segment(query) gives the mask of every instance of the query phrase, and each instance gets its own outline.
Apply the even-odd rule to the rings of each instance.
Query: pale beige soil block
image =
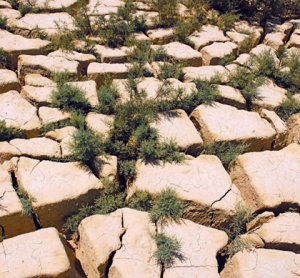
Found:
[[[20,156],[21,152],[18,149],[7,142],[6,141],[2,141],[1,143],[0,141],[0,163],[4,162],[5,160],[9,160],[13,157],[16,156]]]
[[[9,66],[15,69],[17,68],[18,56],[22,54],[35,55],[45,54],[46,52],[45,47],[49,45],[50,41],[38,39],[32,39],[26,38],[22,36],[13,34],[7,31],[0,29],[0,46],[8,55]]]
[[[27,278],[42,277],[53,277],[64,278],[75,277],[73,272],[71,266],[68,256],[58,232],[55,228],[48,228],[25,234],[9,239],[4,240],[0,245],[0,277],[7,278],[13,277],[18,278],[29,277]]]
[[[48,54],[49,57],[61,57],[71,61],[75,61],[79,62],[80,66],[80,73],[86,75],[88,65],[92,62],[94,62],[96,61],[96,57],[94,55],[87,53],[82,53],[75,51],[67,51],[57,50]]]
[[[105,156],[97,156],[92,163],[91,167],[93,168],[93,171],[95,175],[101,179],[102,178],[107,178],[113,181],[113,180],[117,178],[117,157],[115,156],[107,155]]]
[[[262,35],[264,31],[263,28],[257,25],[252,25],[248,22],[245,19],[244,21],[240,21],[235,23],[234,30],[240,33],[241,33],[253,34],[253,38],[254,38],[253,44],[256,45],[258,44]]]
[[[296,142],[294,143],[300,142],[300,113],[296,114],[295,114],[290,117],[287,122],[288,130],[288,134],[287,143],[291,143]]]
[[[172,141],[176,142],[180,150],[193,155],[199,155],[203,145],[203,141],[199,133],[193,124],[184,110],[179,109],[168,112],[164,114],[160,114],[158,118],[155,122],[151,124],[151,127],[157,129],[160,141],[163,142],[167,141]]]
[[[268,80],[265,84],[257,88],[258,99],[254,99],[253,104],[259,106],[270,109],[274,109],[281,105],[287,98],[286,93],[287,95],[287,90],[280,87],[270,80]]]
[[[174,222],[169,222],[158,230],[171,237],[175,237],[181,244],[181,254],[184,258],[182,260],[176,259],[174,264],[171,268],[167,268],[164,273],[164,277],[168,278],[181,277],[193,277],[197,278],[204,277],[219,277],[218,270],[218,264],[216,258],[218,252],[227,244],[228,238],[225,232],[200,225],[188,220],[183,220],[178,223]]]
[[[71,144],[73,140],[73,137],[74,133],[78,130],[74,127],[72,126],[68,126],[66,127],[47,132],[45,135],[45,137],[55,140],[59,142],[60,142],[61,152],[62,157],[67,157],[72,155]]]
[[[38,106],[50,106],[52,102],[52,96],[54,91],[58,90],[57,85],[49,86],[30,86],[26,85],[22,87],[21,94],[23,96]],[[84,81],[70,82],[66,83],[81,90],[91,107],[96,107],[99,103],[97,95],[96,81],[90,80],[88,81]]]
[[[274,141],[272,146],[274,150],[278,150],[281,149],[286,146],[287,142],[288,130],[287,124],[283,121],[280,118],[274,111],[271,111],[266,109],[262,109],[260,112],[261,117],[269,121],[272,126],[276,131],[277,133]],[[290,143],[289,141],[288,144]]]
[[[3,93],[13,90],[19,91],[21,87],[18,79],[16,73],[10,70],[4,69],[0,69],[0,94]]]
[[[0,223],[5,230],[6,237],[12,237],[24,233],[34,231],[35,229],[32,218],[29,216],[23,215],[22,210],[22,205],[13,186],[12,181],[11,174],[6,170],[4,166],[0,165]],[[1,273],[2,268],[0,267],[0,276],[2,278]],[[0,259],[1,257],[1,250],[0,252]],[[0,260],[0,265],[1,267],[1,258]],[[0,244],[1,247],[1,241]]]
[[[221,278],[238,278],[261,277],[268,277],[277,278],[288,277],[290,278],[299,276],[300,268],[300,255],[291,252],[274,250],[260,249],[253,250],[240,252],[234,255],[230,261],[226,263],[225,267],[221,273]]]
[[[281,32],[272,32],[266,35],[264,40],[263,43],[271,47],[276,51],[278,51],[280,47],[284,45],[286,36],[285,33]]]
[[[239,192],[232,182],[229,176],[225,170],[221,162],[216,156],[208,155],[201,155],[196,158],[189,156],[185,156],[186,160],[180,164],[170,163],[145,164],[143,161],[137,161],[137,177],[134,183],[128,193],[130,197],[136,190],[144,190],[153,195],[157,194],[168,187],[173,188],[178,194],[179,198],[189,202],[189,205],[185,212],[184,217],[189,219],[197,223],[217,227],[222,226],[229,219],[233,212],[237,203],[242,202]],[[211,214],[212,218],[207,216]]]
[[[102,187],[102,183],[86,168],[75,162],[61,163],[59,162],[43,161],[22,157],[18,161],[16,168],[16,175],[19,186],[25,190],[33,199],[32,205],[39,217],[42,226],[45,227],[53,226],[59,228],[64,224],[64,218],[78,209],[82,204],[93,200]]]
[[[216,42],[212,44],[203,48],[200,52],[202,54],[203,60],[203,64],[204,66],[211,65],[217,65],[220,63],[221,59],[225,57],[226,56],[231,56],[236,57],[237,55],[238,47],[235,43],[229,42],[222,43],[218,42]]]
[[[123,219],[123,228],[126,230],[122,238],[121,248],[117,250],[113,258],[113,262],[109,270],[108,277],[113,278],[121,277],[126,278],[138,277],[153,278],[160,278],[160,267],[155,260],[154,256],[153,256],[156,249],[156,245],[153,236],[155,233],[155,225],[150,220],[148,213],[126,208],[122,209]]]
[[[45,106],[43,106],[39,108],[38,113],[41,120],[42,124],[48,124],[52,123],[69,119],[71,115],[67,112],[65,112],[57,108],[53,108]]]
[[[35,158],[53,158],[51,157],[57,158],[61,157],[61,155],[60,144],[55,141],[52,140],[47,138],[39,137],[41,138],[21,139],[14,139],[9,142],[12,146],[16,147],[20,152],[21,155],[27,156]]]
[[[206,146],[218,142],[227,142],[244,143],[248,145],[248,151],[257,151],[270,149],[276,133],[269,122],[261,118],[257,112],[250,112],[243,110],[238,110],[237,108],[215,102],[210,105],[200,105],[192,112],[191,117],[192,120],[200,132]]]
[[[83,93],[88,102],[91,106],[92,107],[97,107],[99,103],[98,99],[97,94],[96,82],[92,80],[87,80],[89,81],[83,81],[71,82],[67,83],[81,90]]]
[[[65,9],[66,8],[72,8],[80,1],[76,0],[35,0],[32,4],[33,6],[38,8],[42,10],[45,10],[53,12],[54,11],[61,11]],[[26,4],[26,0],[21,0],[18,2],[25,2]]]
[[[51,99],[52,94],[55,89],[55,87],[41,87],[29,86],[25,85],[27,86],[23,86],[21,91],[21,95],[29,101],[33,103],[38,106],[50,106],[52,102]]]
[[[90,0],[88,5],[87,6],[88,11],[88,15],[98,16],[99,15],[105,15],[115,13],[117,12],[118,8],[119,7],[124,5],[124,2],[120,0]]]
[[[0,17],[6,19],[6,20],[13,19],[17,19],[22,17],[21,13],[17,10],[12,9],[8,8],[1,8],[0,6]]]
[[[187,38],[193,43],[194,48],[199,51],[204,47],[215,42],[224,42],[229,41],[229,38],[225,37],[223,31],[218,28],[217,26],[209,25],[204,25],[200,30],[195,32]]]
[[[24,82],[26,86],[43,87],[55,87],[56,85],[56,83],[50,79],[41,75],[42,74],[34,73],[32,74],[27,74],[24,79]]]
[[[242,53],[244,54],[240,54],[234,62],[235,63],[242,66],[248,66],[251,58],[251,55],[247,53]]]
[[[10,91],[6,93],[0,94],[0,120],[4,120],[8,127],[12,127],[19,128],[24,131],[27,137],[32,137],[38,134],[38,131],[41,125],[40,121],[37,115],[37,109],[26,100],[16,91]]]
[[[268,222],[263,224],[260,228],[253,232],[258,235],[264,242],[267,248],[272,249],[278,249],[290,251],[297,253],[300,249],[300,236],[299,238],[300,230],[300,214],[298,213],[287,212],[281,214],[277,217],[272,218]]]
[[[113,125],[113,120],[114,120],[113,116],[106,115],[102,114],[100,114],[93,112],[89,112],[86,118],[86,120],[87,126],[100,136],[106,137],[110,134],[108,134]]]
[[[12,8],[11,4],[9,2],[2,0],[0,0],[0,8]]]
[[[295,47],[299,48],[300,46],[300,28],[298,27],[299,28],[295,30],[291,36],[291,37],[287,45],[289,47]]]
[[[39,73],[46,76],[50,76],[51,74],[63,72],[67,72],[72,75],[78,76],[80,68],[79,62],[75,61],[71,61],[66,59],[62,57],[52,57],[40,55],[33,56],[29,55],[20,55],[18,61],[18,74],[19,78],[22,78],[29,73]]]
[[[91,63],[88,67],[87,71],[88,79],[96,81],[98,88],[102,85],[105,80],[105,78],[109,76],[114,79],[122,79],[127,78],[128,72],[128,66],[130,66],[126,64],[114,63],[116,64],[102,63]]]
[[[131,50],[131,48],[123,46],[124,47],[116,48],[112,48],[102,45],[95,45],[94,49],[97,54],[100,55],[102,64],[103,63],[123,63],[127,62],[127,57],[129,53]]]
[[[227,80],[227,76],[229,72],[225,67],[218,65],[214,65],[212,66],[192,67],[185,67],[183,68],[184,78],[186,82],[191,82],[195,79],[207,80],[209,81],[213,78],[217,76],[220,76],[223,81]]]
[[[300,204],[299,184],[300,166],[300,146],[297,144],[292,144],[279,151],[269,151],[248,153],[238,156],[236,162],[230,170],[230,174],[234,184],[238,187],[244,200],[251,210],[254,211],[266,209],[272,210],[283,209],[294,206],[299,208]]]
[[[60,29],[66,28],[71,31],[75,30],[74,18],[69,14],[65,12],[59,13],[43,13],[45,14],[40,13],[36,14],[30,13],[27,14],[23,17],[19,19],[14,20],[10,20],[8,24],[11,28],[23,34],[28,34],[32,31],[38,28],[41,31],[49,35],[54,35],[59,32]]]
[[[183,63],[187,64],[185,65],[193,66],[197,67],[202,65],[202,57],[201,53],[195,50],[191,47],[182,43],[178,42],[172,42],[170,43],[162,46],[165,50],[167,55],[177,61]],[[152,47],[157,48],[157,45]]]
[[[151,40],[153,44],[157,44],[159,45],[166,44],[171,42],[174,35],[174,28],[160,28],[156,29],[153,29],[146,32],[148,36]]]
[[[78,229],[79,231],[80,238],[76,255],[80,261],[83,268],[89,278],[105,277],[105,273],[109,260],[110,256],[122,246],[121,237],[124,233],[126,229],[122,226],[123,214],[122,209],[120,209],[108,215],[95,215],[85,218],[80,224]]]
[[[239,90],[229,86],[223,85],[217,85],[216,88],[219,94],[219,96],[218,101],[219,101],[224,104],[230,105],[242,109],[246,107],[246,103],[245,99]]]

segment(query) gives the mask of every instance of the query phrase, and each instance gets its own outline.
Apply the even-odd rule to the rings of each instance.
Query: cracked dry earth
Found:
[[[125,187],[128,198],[141,189],[153,196],[168,187],[176,190],[179,198],[187,203],[182,220],[177,223],[169,220],[162,227],[151,222],[148,213],[124,207],[106,215],[95,215],[85,218],[79,225],[77,239],[67,239],[62,228],[66,217],[77,211],[82,205],[91,202],[103,188],[102,178],[116,179],[118,175],[118,157],[110,155],[96,159],[103,161],[93,170],[77,161],[61,162],[71,154],[70,145],[76,127],[70,125],[43,133],[41,129],[45,125],[70,119],[70,113],[51,106],[51,96],[57,86],[52,77],[55,72],[69,72],[75,79],[71,84],[82,90],[90,106],[95,109],[99,104],[97,90],[103,85],[106,76],[110,75],[119,91],[121,104],[131,100],[125,83],[130,66],[127,58],[130,47],[109,48],[96,39],[93,53],[80,52],[80,48],[70,52],[49,48],[51,36],[59,32],[59,26],[66,26],[70,30],[76,30],[73,14],[65,11],[64,7],[76,10],[77,0],[46,1],[38,0],[34,4],[40,8],[40,12],[23,15],[6,1],[0,1],[0,16],[7,19],[7,29],[0,29],[0,46],[7,55],[8,63],[0,69],[0,119],[9,127],[19,128],[26,137],[0,142],[0,225],[5,229],[5,237],[0,243],[0,278],[69,277],[149,278],[202,277],[242,278],[273,277],[300,277],[300,113],[283,120],[276,114],[276,110],[288,97],[288,91],[271,79],[258,88],[259,97],[252,102],[252,112],[247,109],[246,100],[239,90],[228,84],[228,77],[238,66],[247,67],[247,62],[267,49],[279,65],[279,48],[285,45],[287,54],[294,53],[300,56],[300,19],[283,22],[269,22],[263,27],[243,21],[237,22],[232,30],[224,31],[213,25],[204,25],[190,36],[191,46],[173,40],[174,28],[151,28],[158,13],[152,10],[146,1],[138,2],[136,14],[145,16],[149,31],[135,34],[137,40],[151,42],[154,49],[162,46],[175,63],[184,63],[183,80],[168,78],[172,88],[182,88],[187,95],[197,88],[193,79],[210,80],[217,73],[222,81],[216,85],[219,96],[218,100],[209,105],[201,104],[191,112],[178,109],[172,112],[172,116],[162,114],[150,125],[158,130],[159,140],[174,139],[186,159],[183,163],[146,163],[140,159],[136,161],[137,177]],[[227,258],[223,253],[231,239],[225,231],[228,224],[234,216],[237,204],[242,204],[256,215],[239,237],[246,242],[248,247]],[[181,245],[182,259],[176,259],[172,267],[164,268],[153,258],[157,248],[153,235],[162,233],[178,239]],[[202,153],[204,147],[217,142],[247,143],[247,151],[226,168],[217,156]],[[149,99],[156,97],[163,81],[159,79],[159,61],[147,64],[149,75],[138,82],[138,90],[144,90]],[[100,114],[93,110],[88,113],[85,120],[88,127],[102,136],[108,136],[115,116]],[[115,13],[124,3],[120,0],[90,0],[87,4],[89,18]],[[33,212],[30,216],[24,215],[17,189],[29,194]],[[254,43],[249,53],[241,53],[240,47],[247,36],[245,30],[254,34]],[[219,62],[229,54],[235,58],[225,66]],[[45,38],[34,38],[33,31],[37,28],[45,34]],[[188,9],[181,4],[178,8],[180,16],[188,14]],[[300,100],[299,92],[293,95],[295,102]]]

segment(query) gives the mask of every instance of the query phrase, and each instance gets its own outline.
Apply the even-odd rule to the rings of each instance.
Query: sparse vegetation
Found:
[[[176,191],[170,188],[166,188],[158,194],[153,203],[153,206],[150,212],[150,218],[152,222],[157,222],[159,221],[162,225],[166,220],[170,220],[179,221],[182,215],[184,206],[183,202],[179,200],[178,199]]]
[[[149,193],[145,191],[136,191],[130,198],[127,202],[127,206],[133,209],[139,210],[142,211],[150,211],[152,207],[153,203],[153,199]]]
[[[27,192],[21,188],[18,188],[17,190],[17,194],[21,202],[22,206],[22,211],[23,215],[31,216],[33,212],[32,203],[35,200],[30,196],[29,196]]]
[[[86,164],[90,163],[95,157],[101,154],[104,154],[104,146],[103,139],[92,131],[93,130],[87,129],[80,129],[75,132],[73,136],[73,140],[70,146],[71,147],[72,155],[75,159],[75,160],[80,161]]]
[[[247,53],[249,53],[254,46],[255,42],[255,34],[252,32],[246,32],[247,37],[241,42],[239,49],[240,54]]]
[[[223,66],[229,65],[231,63],[235,60],[235,57],[232,55],[227,55],[225,56],[221,59],[220,60],[218,64],[222,65]]]
[[[230,258],[237,253],[244,250],[249,250],[249,251],[254,247],[252,243],[251,242],[241,238],[237,237],[231,242],[227,245],[226,250],[226,255],[229,259]]]
[[[160,80],[164,80],[169,78],[173,78],[183,81],[184,77],[183,71],[182,70],[183,66],[179,63],[176,63],[175,61],[172,63],[167,62],[160,65],[159,66],[159,72],[158,77]]]
[[[174,237],[170,237],[162,233],[157,233],[154,237],[157,247],[157,249],[154,254],[155,260],[156,258],[157,263],[160,263],[164,268],[168,268],[172,266],[175,262],[176,259],[182,260],[184,259],[182,254],[181,253],[181,245],[179,241]]]
[[[0,29],[5,29],[6,28],[6,24],[7,22],[6,18],[5,18],[1,16],[0,17]]]
[[[300,113],[300,102],[293,98],[288,98],[287,100],[283,102],[280,106],[276,108],[276,112],[283,120],[287,120],[288,118],[294,114],[299,113]]]
[[[69,235],[76,235],[78,227],[81,221],[85,218],[92,215],[99,214],[107,214],[112,212],[124,206],[125,194],[119,190],[118,184],[106,179],[102,181],[104,188],[100,192],[98,197],[90,204],[86,204],[81,207],[77,212],[67,218],[65,223],[62,229]]]
[[[119,98],[119,93],[116,87],[114,86],[110,83],[106,83],[98,90],[98,94],[99,106],[98,110],[100,113],[109,115],[114,113],[116,108],[117,102]]]
[[[51,37],[51,47],[54,49],[61,49],[65,51],[71,51],[75,50],[74,42],[75,36],[74,38],[74,33],[70,32],[65,26],[65,28],[61,28],[58,33],[52,36]]]
[[[237,236],[243,234],[246,230],[246,224],[250,222],[250,221],[254,219],[254,215],[251,212],[247,207],[241,203],[238,203],[235,208],[235,213],[231,218],[231,220],[226,230],[230,240],[234,240]]]
[[[215,143],[211,145],[205,147],[204,152],[205,154],[209,154],[218,156],[223,164],[225,168],[228,168],[232,162],[234,162],[238,155],[242,154],[246,151],[248,146],[244,144],[240,144],[228,142],[224,142],[220,143]]]
[[[5,68],[7,66],[7,62],[8,62],[6,53],[1,47],[0,49],[0,68]]]
[[[15,138],[23,138],[24,136],[24,134],[20,129],[11,127],[7,127],[5,121],[0,121],[0,141],[8,141]]]
[[[249,242],[240,239],[239,236],[245,233],[246,231],[246,224],[250,222],[250,221],[254,219],[255,215],[251,213],[251,211],[241,203],[237,203],[235,210],[235,213],[231,218],[230,222],[226,228],[225,231],[227,234],[229,238],[229,242],[227,246],[225,251],[226,255],[230,257],[232,256],[237,252],[242,251],[240,250],[251,248],[251,246]]]
[[[240,90],[246,101],[246,106],[247,110],[252,110],[252,103],[253,99],[261,99],[257,90],[260,86],[264,85],[266,81],[265,78],[259,76],[245,67],[239,67],[229,76],[230,82],[229,80],[229,85]]]
[[[272,78],[276,72],[277,71],[277,67],[275,59],[275,54],[270,50],[266,50],[261,53],[253,58],[251,63],[251,67],[254,68],[256,75],[259,76],[267,77]]]
[[[65,111],[81,111],[82,113],[86,113],[90,108],[90,106],[84,94],[79,88],[72,85],[66,83],[66,84],[59,85],[57,89],[53,92],[52,97],[52,105]]]
[[[178,16],[177,13],[177,4],[180,2],[177,0],[151,0],[151,4],[154,9],[159,13],[159,19],[157,24],[161,27],[166,27],[174,25],[176,21]]]

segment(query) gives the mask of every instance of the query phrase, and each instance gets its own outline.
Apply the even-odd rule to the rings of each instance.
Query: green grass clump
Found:
[[[233,28],[236,22],[240,19],[240,15],[234,12],[228,12],[220,15],[219,22],[218,26],[221,27],[219,28],[225,31],[228,31]]]
[[[271,50],[266,50],[261,53],[253,58],[252,65],[255,69],[255,72],[257,76],[260,76],[272,78],[277,70],[277,67],[274,55]]]
[[[86,164],[90,163],[95,157],[99,155],[104,154],[104,146],[103,139],[92,131],[93,130],[87,129],[79,129],[74,133],[72,142],[70,146],[71,148],[72,155],[75,160],[80,161]]]
[[[17,194],[21,202],[22,206],[22,214],[27,216],[31,216],[33,212],[32,203],[35,200],[30,196],[29,196],[27,192],[25,192],[22,188],[18,188],[17,190]]]
[[[66,51],[71,51],[75,50],[74,41],[75,40],[74,33],[64,28],[65,29],[60,29],[59,32],[52,36],[51,37],[51,47],[54,49],[60,49]]]
[[[110,115],[114,113],[116,108],[117,102],[119,98],[119,93],[116,87],[111,84],[112,83],[107,83],[102,86],[98,91],[99,108],[98,109],[99,113]]]
[[[152,207],[153,203],[153,200],[151,196],[148,192],[144,191],[136,191],[130,198],[127,202],[127,206],[133,209],[139,210],[142,211],[150,211]]]
[[[10,141],[11,139],[18,138],[24,138],[24,134],[21,130],[17,128],[7,127],[5,121],[0,121],[0,141]]]
[[[0,16],[0,29],[5,29],[6,27],[7,22],[6,18]]]
[[[117,13],[111,15],[108,19],[104,16],[100,16],[95,23],[94,32],[95,35],[99,35],[102,39],[104,44],[108,46],[113,48],[124,45],[131,45],[133,42],[130,35],[135,32],[143,32],[147,30],[146,21],[144,16],[138,17],[133,14],[136,12],[136,6],[132,0],[126,0],[124,6],[119,7]]]
[[[122,178],[131,181],[129,180],[134,180],[137,174],[136,165],[136,161],[132,159],[132,160],[123,159],[118,161],[118,165],[119,173],[120,177],[124,177]],[[126,152],[126,150],[123,151]]]
[[[85,94],[78,88],[72,85],[68,84],[64,84],[59,86],[58,87],[53,93],[52,96],[52,104],[55,108],[56,107],[65,111],[80,111],[83,113],[87,113],[90,108],[90,106],[86,98],[85,99]]]
[[[158,77],[160,80],[164,80],[169,78],[173,78],[183,81],[184,77],[183,71],[182,70],[183,66],[179,63],[173,62],[175,63],[164,63],[159,66],[159,72]]]
[[[231,64],[235,59],[236,58],[232,55],[227,55],[222,58],[220,60],[218,64],[224,66]]]
[[[199,25],[197,21],[193,21],[194,17],[188,20],[182,20],[184,19],[179,20],[175,26],[174,37],[175,40],[188,45],[192,45],[192,44],[188,37],[190,35],[197,29],[198,25]]]
[[[283,120],[287,120],[288,118],[294,114],[300,113],[300,102],[296,100],[293,98],[288,98],[287,100],[283,102],[280,106],[276,108],[276,112]]]
[[[247,36],[241,43],[239,49],[239,53],[241,54],[245,53],[249,53],[253,48],[255,43],[255,35],[252,31],[252,33],[248,33],[247,31]]]
[[[177,0],[151,0],[150,4],[159,14],[159,18],[158,25],[162,27],[166,27],[171,26],[175,24],[178,16],[177,13],[177,4],[180,2]]]
[[[159,111],[163,112],[168,111],[174,109],[184,109],[189,115],[199,104],[207,104],[209,105],[218,100],[219,94],[216,89],[215,85],[219,83],[217,76],[210,81],[197,79],[193,81],[195,82],[196,88],[191,94],[186,94],[183,88],[174,89],[170,86],[169,82],[164,82],[162,86],[159,91],[157,99],[157,106]]]
[[[246,224],[250,222],[250,221],[254,219],[254,216],[248,208],[243,205],[243,204],[240,203],[236,205],[234,215],[231,217],[230,222],[228,226],[225,230],[230,240],[234,240],[236,237],[246,232]]]
[[[120,208],[124,207],[125,201],[125,193],[121,192],[118,186],[115,182],[105,179],[102,181],[104,188],[100,192],[99,196],[90,204],[86,204],[81,207],[78,211],[68,217],[62,229],[69,235],[76,234],[79,225],[82,220],[87,217],[92,215],[99,214],[108,214]]]
[[[0,68],[6,68],[8,61],[6,53],[3,49],[4,48],[0,48]]]
[[[300,55],[295,51],[294,51],[289,55],[284,55],[281,61],[282,65],[283,66],[288,68],[288,71],[280,71],[278,70],[275,75],[274,78],[277,84],[283,87],[288,89],[292,94],[299,92],[300,88]]]
[[[161,264],[164,268],[168,268],[172,266],[175,262],[176,259],[183,260],[183,256],[181,253],[181,245],[179,241],[175,238],[174,237],[170,237],[162,233],[157,233],[154,237],[157,247],[157,249],[154,254],[155,260],[156,258],[157,263]]]
[[[215,143],[211,145],[205,147],[204,152],[206,154],[214,155],[218,156],[225,168],[228,168],[232,162],[234,162],[237,157],[238,156],[242,154],[246,151],[248,146],[244,144],[239,144],[227,142],[223,142],[219,143]]]
[[[260,99],[260,96],[258,92],[258,88],[266,83],[266,79],[263,77],[259,76],[255,73],[243,67],[238,67],[229,77],[230,81],[227,83],[231,86],[240,90],[242,94],[246,101],[246,106],[247,110],[252,110],[252,103],[254,99]]]
[[[119,157],[122,167],[120,167],[121,173],[130,178],[135,177],[135,172],[134,161],[138,159],[142,159],[147,163],[155,163],[161,160],[167,162],[176,162],[181,161],[184,157],[178,150],[177,145],[171,142],[165,143],[160,143],[158,139],[158,135],[156,130],[150,127],[150,123],[154,121],[157,116],[158,111],[156,105],[153,101],[146,100],[144,94],[137,92],[133,89],[131,101],[116,106],[114,121],[113,126],[110,132],[110,137],[107,143],[108,152]]]
[[[153,202],[153,206],[150,212],[150,218],[152,222],[156,222],[160,221],[160,223],[164,223],[166,220],[170,220],[179,221],[182,216],[184,205],[182,201],[178,200],[177,194],[176,191],[170,188],[165,189],[159,193]]]

